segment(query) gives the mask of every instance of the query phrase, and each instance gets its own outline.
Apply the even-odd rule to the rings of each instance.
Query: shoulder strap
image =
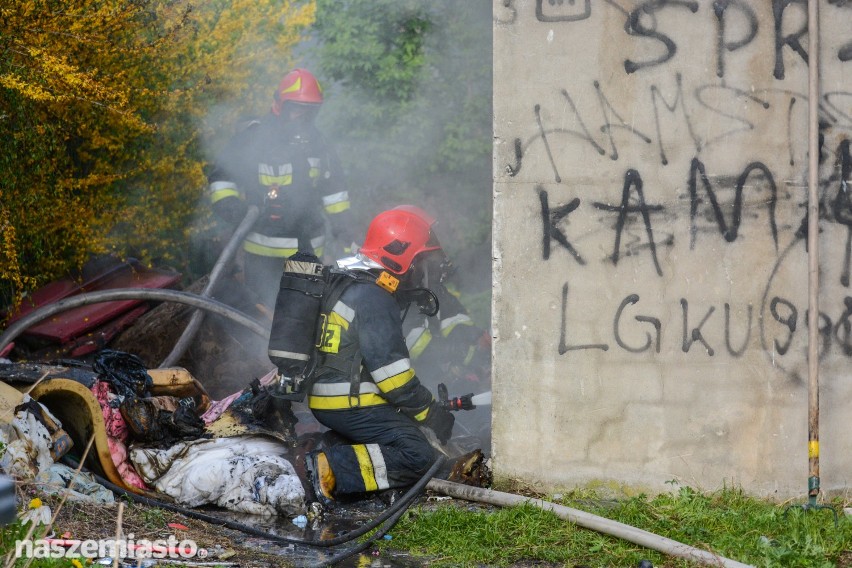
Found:
[[[342,269],[331,269],[329,276],[331,280],[329,292],[324,296],[322,312],[329,314],[339,300],[344,291],[352,284],[357,281],[364,282],[374,282],[373,279],[353,271]],[[360,406],[360,382],[362,357],[360,347],[354,353],[348,373],[350,381],[349,403],[351,408],[356,408]]]

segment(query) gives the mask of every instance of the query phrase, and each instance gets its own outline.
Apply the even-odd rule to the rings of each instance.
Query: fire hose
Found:
[[[550,511],[581,526],[633,542],[649,548],[709,565],[731,568],[743,568],[747,565],[611,520],[544,501],[432,479],[433,475],[445,461],[441,455],[426,474],[401,498],[391,507],[365,526],[333,539],[317,541],[308,541],[269,534],[251,527],[128,492],[106,480],[96,476],[99,483],[116,493],[141,503],[182,513],[190,517],[231,528],[275,541],[321,547],[329,547],[351,541],[385,522],[371,538],[316,565],[327,566],[340,561],[365,549],[394,525],[424,487],[455,497],[504,506],[529,503]],[[184,303],[225,317],[248,328],[262,337],[268,337],[268,331],[260,323],[232,307],[212,299],[185,292],[163,289],[124,289],[101,291],[77,295],[37,309],[13,324],[0,335],[0,351],[31,325],[63,311],[90,304],[118,300],[141,299]],[[446,395],[446,389],[442,389],[439,396],[447,409],[459,410],[472,403],[475,397],[468,395],[451,399]]]
[[[330,566],[345,559],[361,552],[383,536],[391,529],[420,494],[445,462],[444,456],[439,456],[426,473],[391,506],[365,525],[332,539],[306,540],[269,533],[247,525],[170,503],[154,499],[125,490],[93,472],[88,471],[97,482],[117,495],[128,498],[140,504],[179,513],[191,518],[212,524],[229,528],[274,542],[323,548],[328,548],[347,543],[377,528],[376,532],[364,541],[348,549],[343,550],[311,566],[316,567]],[[66,455],[62,460],[66,465],[75,469],[80,468],[79,464]]]
[[[247,328],[263,338],[268,338],[269,333],[265,326],[253,318],[234,308],[216,300],[191,293],[167,289],[133,288],[107,290],[78,294],[38,308],[10,325],[0,336],[0,352],[19,335],[31,326],[56,314],[71,309],[97,303],[119,300],[140,300],[169,301],[189,305],[227,318]]]
[[[243,239],[250,230],[260,214],[259,208],[253,205],[249,207],[245,216],[232,235],[229,241],[221,253],[209,275],[208,281],[200,295],[204,297],[209,297],[213,294],[221,276],[229,265]],[[169,367],[174,365],[184,353],[190,344],[201,325],[205,315],[203,311],[195,311],[192,315],[189,322],[167,357],[161,362],[160,367]]]

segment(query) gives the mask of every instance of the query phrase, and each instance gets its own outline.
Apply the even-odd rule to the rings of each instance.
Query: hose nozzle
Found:
[[[447,388],[443,382],[438,385],[438,400],[443,408],[450,411],[471,410],[475,408],[475,406],[472,401],[473,393],[468,394],[451,398],[449,397]]]

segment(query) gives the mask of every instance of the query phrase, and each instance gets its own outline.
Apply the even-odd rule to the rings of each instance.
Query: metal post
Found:
[[[808,445],[809,466],[808,495],[810,505],[815,505],[820,490],[819,471],[819,306],[818,298],[819,284],[819,197],[818,186],[819,148],[818,144],[819,68],[819,21],[818,0],[808,0],[808,25],[809,43],[808,58],[809,84],[808,109],[809,159],[808,192],[808,244],[809,276],[808,285],[809,295],[808,328],[809,333],[808,366]]]
[[[838,526],[838,513],[832,506],[818,504],[820,489],[819,458],[819,328],[819,245],[818,241],[819,229],[819,135],[818,111],[820,95],[819,86],[819,23],[818,0],[808,0],[808,32],[809,36],[808,63],[808,152],[809,162],[808,179],[807,240],[808,262],[808,290],[809,294],[808,311],[808,448],[809,467],[808,488],[808,502],[800,506],[803,510],[829,510],[833,513],[835,526]],[[785,517],[788,510],[796,506],[791,505],[785,509]]]

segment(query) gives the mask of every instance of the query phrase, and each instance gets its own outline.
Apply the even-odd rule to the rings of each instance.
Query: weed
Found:
[[[786,510],[783,505],[750,497],[741,490],[728,488],[712,493],[702,493],[689,487],[673,487],[673,491],[652,498],[641,495],[618,501],[603,499],[588,491],[567,493],[560,503],[629,525],[746,563],[762,567],[828,568],[847,562],[852,548],[852,523],[845,517],[835,528],[833,515],[825,511]],[[645,558],[657,566],[694,566],[690,562],[661,554],[613,537],[579,527],[531,504],[507,509],[486,510],[449,506],[412,509],[394,531],[392,547],[408,550],[411,554],[431,556],[430,566],[506,566],[530,561],[601,566],[635,566]],[[833,505],[840,510],[842,503],[838,500]]]

